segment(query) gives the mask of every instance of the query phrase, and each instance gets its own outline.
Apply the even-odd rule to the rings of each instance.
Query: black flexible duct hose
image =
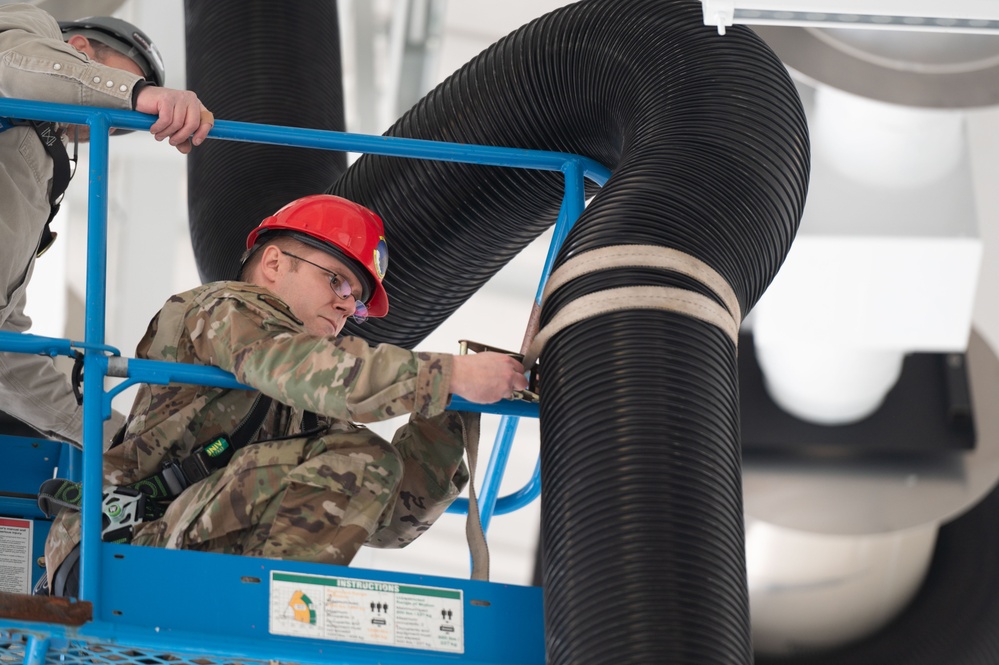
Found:
[[[698,2],[585,2],[553,12],[501,40],[439,86],[388,131],[391,135],[564,151],[588,155],[612,167],[614,175],[593,200],[568,238],[559,260],[585,250],[615,244],[641,243],[678,248],[706,261],[728,279],[746,312],[762,294],[790,247],[804,203],[809,163],[805,120],[797,94],[781,63],[750,30],[736,28],[723,37],[703,25]],[[671,313],[632,310],[577,324],[553,338],[543,358],[542,444],[545,599],[549,663],[735,663],[752,661],[745,571],[735,347],[712,326]],[[387,285],[393,303],[389,317],[357,331],[371,340],[416,345],[555,218],[562,188],[559,176],[365,156],[330,190],[365,203],[385,216],[393,254]],[[572,282],[555,293],[545,307],[543,323],[579,295],[623,285],[677,285],[711,293],[669,271],[618,269]]]
[[[270,0],[185,0],[187,59],[187,84],[219,119],[341,131],[345,131],[337,8],[335,0],[283,3]],[[234,278],[247,234],[263,219],[291,200],[322,191],[347,167],[344,153],[227,141],[208,141],[190,154],[188,162],[188,199],[191,236],[198,270],[203,282]]]
[[[558,336],[545,355],[545,517],[548,593],[549,635],[553,662],[697,662],[745,660],[744,604],[738,578],[740,534],[730,507],[737,505],[729,375],[732,371],[729,344],[698,323],[664,314],[635,313],[579,325]],[[681,212],[714,217],[715,200],[735,191],[713,175],[729,158],[700,159],[713,122],[723,151],[748,137],[731,140],[724,128],[732,114],[770,104],[799,114],[772,62],[754,72],[761,90],[746,107],[729,79],[703,88],[733,108],[677,103],[676,85],[687,95],[698,92],[683,84],[704,56],[672,33],[685,29],[734,53],[759,49],[745,33],[726,43],[693,24],[690,8],[636,6],[629,11],[594,8],[563,10],[497,44],[434,93],[391,131],[397,134],[581,152],[615,167],[615,177],[587,212],[586,230],[573,235],[571,248],[623,242],[622,230],[645,225],[640,239],[662,244],[659,233],[678,246],[697,245],[699,257],[716,242],[729,244],[717,266],[730,277],[736,271],[723,265],[739,252],[741,224],[720,232],[714,224],[678,226],[673,218]],[[558,179],[482,168],[405,163],[397,173],[381,160],[362,160],[364,172],[342,188],[370,194],[393,219],[392,317],[368,336],[413,343],[432,329],[504,262],[552,221],[561,185]],[[256,22],[257,28],[241,33],[268,4],[238,1],[188,4],[189,82],[221,117],[311,127],[341,128],[338,77],[295,78],[298,57],[275,61],[272,47],[293,43],[310,51],[335,39],[335,24],[310,14],[305,25],[286,22],[291,5]],[[929,576],[916,599],[890,626],[862,642],[826,654],[757,661],[785,665],[892,663],[982,665],[999,662],[999,603],[995,603],[999,533],[993,527],[999,490],[941,532]],[[281,167],[260,176],[256,155],[220,155],[211,165],[198,162],[213,149],[229,145],[209,143],[191,157],[192,231],[202,276],[229,276],[233,247],[255,221],[288,199],[312,190],[272,179],[292,168],[314,173],[300,158],[280,159]],[[789,144],[797,176],[772,181],[789,209],[774,231],[793,229],[807,163],[803,130]],[[282,116],[244,114],[242,106],[297,88],[309,103],[286,107]],[[650,271],[633,270],[605,276],[605,285],[684,280]],[[754,284],[758,290],[785,247],[782,237],[773,246],[754,244],[767,257]],[[237,204],[263,202],[262,182],[288,194],[247,213]],[[758,77],[776,77],[781,93],[770,103]],[[336,101],[324,100],[322,82],[335,84]],[[662,60],[670,71],[635,72]],[[597,287],[582,280],[570,288],[577,293]],[[692,339],[703,333],[707,346],[691,349]],[[775,168],[748,153],[762,172]],[[419,278],[407,293],[403,273]],[[742,293],[743,306],[755,300],[759,292]],[[568,291],[553,298],[550,310],[569,297]],[[686,24],[662,31],[666,18]],[[233,242],[212,236],[232,229]],[[725,389],[711,396],[711,377]],[[420,261],[423,251],[442,252],[449,252]],[[639,220],[630,218],[635,206],[645,207]],[[242,166],[253,171],[247,178],[232,171]],[[713,75],[707,69],[695,73],[701,81]],[[764,155],[776,149],[754,141]],[[755,68],[752,58],[733,66]],[[434,278],[438,264],[449,272]],[[710,415],[721,402],[722,417]],[[301,121],[314,108],[322,113]]]
[[[995,590],[999,588],[999,531],[996,527],[996,519],[999,514],[999,487],[965,514],[940,528],[931,566],[920,590],[910,604],[887,626],[873,635],[848,646],[819,654],[806,654],[784,657],[757,657],[757,665],[880,665],[891,663],[910,665],[993,665],[999,662],[999,601]]]
[[[559,260],[586,249],[633,242],[680,248],[714,267],[731,283],[745,313],[762,294],[787,252],[804,204],[809,162],[806,123],[796,92],[780,61],[749,29],[733,28],[723,37],[701,23],[701,5],[693,0],[588,1],[557,10],[502,39],[439,86],[386,133],[440,140],[563,151],[589,156],[613,168],[614,175],[594,199],[567,240]],[[752,660],[745,578],[735,352],[732,342],[707,324],[669,313],[632,310],[577,324],[554,336],[544,355],[542,422],[543,514],[548,660],[552,663],[739,663]],[[563,180],[556,174],[365,156],[329,189],[369,206],[384,216],[391,248],[389,317],[347,330],[377,342],[414,346],[432,331],[511,258],[555,221]],[[566,284],[545,306],[545,321],[575,296],[617,285],[676,285],[706,291],[669,271],[620,269]]]

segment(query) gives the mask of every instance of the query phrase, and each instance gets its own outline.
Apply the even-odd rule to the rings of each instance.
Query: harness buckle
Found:
[[[220,435],[208,443],[204,444],[193,450],[191,454],[179,463],[189,485],[205,479],[217,470],[226,466],[234,454],[234,449],[226,435]]]
[[[106,486],[104,490],[102,505],[102,538],[103,542],[122,543],[130,543],[134,534],[134,527],[144,522],[146,495],[140,491],[126,487]]]
[[[161,475],[172,498],[181,494],[186,488],[206,478],[216,471],[226,465],[234,454],[234,449],[227,436],[220,435],[208,443],[200,446],[192,451],[190,455],[179,461],[168,461],[163,464]]]
[[[186,476],[180,465],[172,461],[164,462],[161,474],[163,479],[171,496],[176,497],[185,489],[189,486]]]

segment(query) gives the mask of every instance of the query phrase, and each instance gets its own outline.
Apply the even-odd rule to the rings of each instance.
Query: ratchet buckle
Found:
[[[514,391],[511,399],[534,403],[540,403],[538,388],[538,363],[528,369],[528,388],[524,390]],[[509,356],[520,362],[524,360],[523,354],[513,352],[469,340],[459,340],[460,355],[467,355],[470,351],[475,353],[487,351],[501,353]]]

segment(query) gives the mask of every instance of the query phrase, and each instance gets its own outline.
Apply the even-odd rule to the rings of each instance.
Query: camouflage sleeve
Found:
[[[319,337],[305,333],[282,301],[265,291],[233,290],[217,292],[214,298],[191,310],[186,325],[195,354],[204,362],[231,372],[242,382],[291,407],[356,422],[371,422],[388,419],[409,412],[431,417],[443,412],[448,402],[452,359],[450,355],[411,351],[387,344],[374,347],[355,337]]]
[[[390,520],[367,540],[367,545],[380,548],[400,548],[406,546],[427,530],[444,512],[465,487],[469,478],[468,470],[463,460],[465,445],[465,428],[461,412],[449,411],[432,418],[424,418],[418,415],[411,416],[409,423],[398,430],[393,441],[404,462],[404,474],[397,501]]]

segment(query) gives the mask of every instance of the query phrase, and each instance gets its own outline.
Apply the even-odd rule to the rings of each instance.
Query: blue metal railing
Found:
[[[90,150],[85,340],[81,342],[27,335],[0,333],[0,349],[68,356],[82,351],[84,361],[84,427],[83,482],[81,599],[97,603],[101,557],[90,555],[100,549],[100,509],[102,481],[101,447],[102,420],[110,415],[112,399],[128,386],[140,382],[160,384],[178,382],[227,387],[244,387],[230,373],[210,368],[155,361],[122,358],[117,350],[105,345],[105,316],[109,129],[114,128],[147,131],[156,118],[134,112],[0,98],[0,116],[90,125]],[[538,304],[559,247],[584,207],[584,179],[602,185],[610,176],[609,170],[591,159],[563,153],[450,143],[275,126],[218,120],[208,138],[477,164],[563,172],[566,189],[535,300]],[[540,491],[539,469],[522,489],[502,498],[497,496],[519,417],[538,417],[537,404],[509,401],[480,406],[455,397],[450,408],[495,413],[503,416],[483,484],[480,511],[485,528],[493,515],[517,510],[537,497]],[[126,381],[107,392],[102,385],[106,375],[126,377]],[[461,499],[449,510],[467,512],[467,500]]]

